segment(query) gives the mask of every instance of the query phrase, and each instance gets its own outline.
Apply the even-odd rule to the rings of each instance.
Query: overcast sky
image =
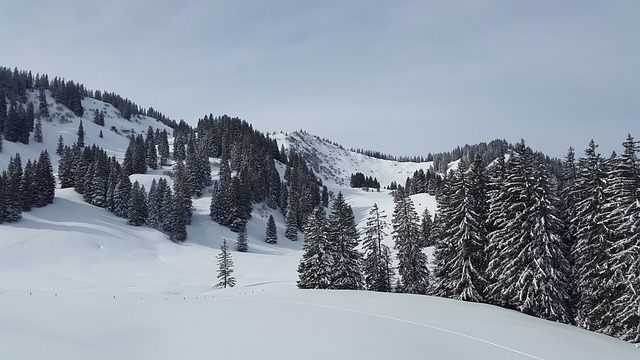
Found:
[[[512,1],[451,1],[295,0],[159,1],[111,0],[107,1],[7,0],[0,10],[0,66],[16,67],[80,82],[90,89],[113,91],[145,107],[152,106],[170,117],[193,123],[206,114],[238,116],[263,132],[304,130],[351,147],[370,149],[397,155],[416,155],[449,150],[456,146],[502,138],[514,143],[523,137],[531,147],[562,158],[571,144],[580,156],[592,137],[605,155],[618,150],[629,132],[640,140],[640,1]]]

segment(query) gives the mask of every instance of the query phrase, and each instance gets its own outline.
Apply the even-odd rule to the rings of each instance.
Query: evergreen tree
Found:
[[[187,233],[186,226],[191,223],[192,207],[191,195],[187,178],[186,169],[182,161],[178,161],[174,169],[173,195],[172,214],[173,221],[172,228],[172,238],[176,241],[181,242],[187,239]]]
[[[295,242],[298,238],[298,232],[297,215],[293,206],[294,205],[288,205],[287,207],[285,220],[286,226],[285,237]]]
[[[516,147],[516,154],[508,160],[504,191],[504,208],[509,210],[505,215],[505,227],[489,235],[499,239],[500,244],[489,265],[489,270],[495,282],[488,287],[492,297],[508,307],[515,308],[525,313],[555,321],[568,322],[568,262],[562,250],[561,235],[563,225],[558,217],[555,205],[557,200],[551,190],[547,177],[546,171],[534,157],[530,148],[526,147],[523,140]]]
[[[326,228],[326,218],[323,206],[318,206],[310,215],[304,228],[304,236],[303,255],[298,267],[299,281],[298,279],[297,286],[302,289],[328,289],[331,283],[333,259],[329,251],[330,247],[327,239]]]
[[[330,247],[330,251],[333,258],[332,276],[330,288],[337,289],[346,289],[357,290],[363,288],[364,281],[361,268],[361,254],[356,250],[359,242],[359,237],[352,209],[346,202],[341,192],[340,192],[333,203],[332,208],[327,220],[327,236]]]
[[[152,228],[156,229],[160,227],[161,223],[160,217],[161,205],[160,198],[161,200],[161,195],[158,190],[158,186],[155,177],[152,181],[149,191],[147,199],[147,225]]]
[[[433,221],[429,209],[425,207],[425,210],[423,211],[420,229],[421,231],[421,246],[426,247],[433,246],[433,242],[431,238],[431,233],[433,225]]]
[[[575,187],[577,168],[576,168],[574,148],[569,147],[567,154],[562,164],[561,170],[558,181],[558,193],[560,198],[559,207],[559,215],[565,226],[562,233],[562,239],[563,251],[569,263],[570,273],[569,282],[569,308],[570,318],[574,320],[576,316],[575,312],[576,310],[577,296],[575,262],[572,252],[576,245],[576,226],[574,222],[576,206]]]
[[[58,141],[56,150],[56,154],[60,156],[62,156],[64,149],[64,141],[62,135],[60,135]]]
[[[243,224],[243,225],[239,230],[237,234],[236,247],[236,251],[241,252],[247,252],[248,250],[248,236],[247,231],[246,224]]]
[[[600,332],[613,335],[612,326],[614,313],[612,301],[616,284],[614,280],[614,269],[610,267],[613,233],[606,225],[604,209],[606,201],[605,190],[607,186],[607,181],[602,157],[596,152],[597,146],[592,139],[585,151],[585,156],[578,161],[578,172],[576,176],[574,195],[576,202],[575,215],[571,222],[576,228],[576,244],[572,254],[575,264],[575,273],[577,288],[576,324],[588,330]]]
[[[2,152],[4,144],[3,141],[3,137],[0,131],[0,153]]]
[[[5,183],[6,198],[5,207],[5,220],[8,222],[15,222],[22,218],[23,200],[23,195],[21,190],[21,186],[23,171],[20,155],[16,153],[15,157],[10,158],[7,170],[7,175]]]
[[[270,244],[274,244],[277,243],[277,230],[276,226],[275,221],[272,215],[270,215],[270,216],[267,223],[265,241]]]
[[[638,264],[640,256],[640,205],[640,169],[637,154],[640,149],[637,141],[629,134],[623,145],[624,149],[622,153],[611,160],[607,176],[609,185],[605,188],[606,202],[603,209],[607,217],[606,221],[613,233],[612,261],[610,267],[615,270],[615,281],[618,283],[615,290],[616,299],[613,304],[615,317],[615,325],[614,334],[622,339],[640,342],[640,274]]]
[[[118,182],[115,188],[113,197],[114,213],[117,216],[124,218],[128,218],[129,206],[129,200],[131,197],[132,185],[128,175],[122,170]]]
[[[222,288],[233,287],[236,285],[236,281],[232,274],[234,272],[233,267],[233,263],[226,239],[224,239],[221,248],[221,253],[217,256],[218,260],[218,277],[217,275],[218,282],[215,287]]]
[[[83,126],[82,121],[81,119],[79,125],[78,129],[77,134],[78,137],[76,142],[76,146],[80,148],[84,148],[85,144],[84,140],[85,134],[85,132]]]
[[[36,207],[42,207],[52,203],[54,199],[55,195],[56,180],[53,171],[50,157],[47,151],[45,150],[40,153],[38,160],[35,165],[34,188],[35,194],[35,200],[33,205]]]
[[[394,275],[388,246],[382,243],[383,239],[387,235],[385,231],[388,227],[385,220],[386,215],[378,209],[376,204],[370,209],[366,224],[362,246],[365,252],[363,269],[364,273],[366,288],[368,290],[384,292],[391,292]]]
[[[128,213],[128,225],[139,226],[144,225],[147,215],[146,193],[144,187],[139,184],[137,180],[133,184],[131,192],[131,196],[129,200]]]
[[[40,118],[38,118],[35,124],[34,133],[34,141],[39,142],[37,143],[42,143],[43,141],[42,124]]]
[[[485,219],[484,210],[486,204],[483,191],[485,184],[483,176],[484,166],[481,158],[477,158],[472,168],[468,171],[464,160],[460,162],[457,169],[452,172],[444,189],[444,201],[439,202],[440,224],[439,238],[434,253],[436,259],[435,282],[435,290],[436,294],[467,301],[483,302],[486,283],[484,276],[486,265],[485,249],[486,243]]]
[[[50,115],[48,108],[45,90],[43,88],[39,89],[39,115],[38,117],[42,119],[47,119],[51,116]]]
[[[170,153],[170,151],[168,141],[168,136],[166,130],[164,130],[159,134],[161,135],[157,138],[158,146],[158,152],[160,159],[160,165],[163,166],[167,166],[168,164],[168,160]]]
[[[398,272],[400,276],[400,286],[399,291],[404,293],[419,294],[426,294],[429,284],[429,270],[427,266],[428,261],[426,256],[422,251],[418,216],[414,208],[412,200],[401,192],[396,197],[394,212],[392,219],[392,225],[393,229],[392,236],[394,240],[399,264],[398,267]]]

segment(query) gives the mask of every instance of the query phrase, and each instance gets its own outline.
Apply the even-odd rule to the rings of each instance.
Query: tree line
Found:
[[[468,301],[490,303],[549,320],[568,323],[636,343],[640,342],[640,194],[640,171],[637,159],[638,143],[630,134],[623,144],[624,153],[604,159],[597,151],[597,146],[592,140],[582,156],[576,163],[573,148],[568,151],[557,180],[551,177],[548,167],[521,141],[507,162],[502,156],[487,169],[482,158],[477,156],[471,165],[461,161],[457,169],[447,174],[442,190],[438,195],[438,213],[431,235],[434,245],[435,267],[431,292],[436,295]]]
[[[21,158],[19,154],[17,154],[9,160],[8,168],[0,173],[0,224],[4,222],[15,222],[22,218],[22,212],[29,211],[35,207],[43,207],[53,202],[56,183],[51,164],[51,160],[47,150],[41,152],[38,159],[33,161],[28,160],[23,169]]]

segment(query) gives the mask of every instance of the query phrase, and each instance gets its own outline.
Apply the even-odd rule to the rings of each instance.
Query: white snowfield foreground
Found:
[[[0,296],[0,359],[172,359],[187,357],[229,359],[555,359],[639,359],[640,350],[624,342],[568,326],[545,321],[495,307],[432,297],[349,291],[294,290],[292,283],[279,283],[216,291],[195,296],[123,293],[118,294],[38,291],[4,291]]]

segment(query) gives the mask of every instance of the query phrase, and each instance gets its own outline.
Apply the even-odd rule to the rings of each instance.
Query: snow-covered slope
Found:
[[[224,238],[234,243],[236,235],[208,218],[209,196],[194,200],[194,212],[186,243],[179,245],[170,241],[165,234],[146,227],[133,227],[107,211],[84,203],[72,189],[57,189],[54,204],[25,213],[19,222],[0,225],[0,359],[174,359],[184,357],[208,357],[232,359],[345,358],[392,359],[635,359],[640,357],[640,350],[624,342],[573,327],[544,321],[505,309],[426,296],[344,291],[313,291],[296,289],[297,269],[303,241],[291,242],[284,237],[284,216],[262,205],[256,205],[248,225],[249,253],[232,252],[237,286],[231,289],[216,289],[216,256]],[[318,171],[332,191],[342,191],[361,225],[374,202],[391,217],[394,205],[390,193],[347,188],[350,174],[358,171],[377,178],[384,185],[392,181],[401,182],[419,168],[428,168],[430,164],[398,163],[375,159],[346,151],[302,132],[289,135],[273,135],[281,144],[316,155]],[[130,122],[121,118],[111,106],[88,98],[84,103],[87,115],[83,118],[87,144],[95,143],[121,159],[129,140],[109,130],[111,126],[143,133],[149,125],[165,128],[153,119],[141,118]],[[59,134],[68,145],[76,141],[79,119],[69,115],[70,123],[60,123],[55,116],[51,123],[43,122],[45,142],[26,145],[5,142],[5,150],[0,155],[0,167],[5,167],[9,157],[19,152],[24,160],[35,157],[46,147],[58,165],[54,152]],[[273,215],[278,227],[278,244],[271,245],[263,242],[268,216]],[[412,197],[419,214],[426,207],[435,211],[434,197],[423,194]],[[107,111],[105,128],[91,122],[95,107]],[[131,176],[148,187],[154,177],[164,176],[161,169],[148,174]],[[97,137],[101,128],[105,138]]]
[[[356,291],[316,291],[295,289],[296,268],[302,245],[285,240],[279,228],[280,242],[273,246],[261,241],[267,209],[256,210],[250,229],[250,253],[232,253],[239,286],[229,289],[213,289],[216,273],[215,257],[220,239],[231,234],[197,216],[188,231],[196,238],[181,245],[174,244],[155,230],[125,226],[124,220],[84,203],[71,189],[58,191],[55,205],[27,212],[23,220],[0,228],[0,359],[173,359],[186,356],[234,359],[344,358],[389,359],[638,359],[640,350],[624,342],[569,326],[545,321],[500,308],[433,297]]]
[[[47,91],[47,98],[50,115],[50,121],[42,121],[43,133],[43,143],[37,143],[31,137],[29,145],[4,141],[3,149],[0,155],[0,170],[6,169],[9,159],[17,153],[21,156],[24,165],[28,159],[37,159],[41,151],[47,149],[52,159],[52,164],[56,170],[59,158],[55,153],[56,145],[61,135],[65,144],[70,146],[77,141],[77,134],[80,121],[82,120],[85,136],[85,145],[95,144],[121,160],[129,142],[128,135],[146,134],[147,129],[151,125],[154,129],[165,130],[171,135],[173,130],[153,118],[139,115],[132,116],[130,120],[123,118],[119,111],[110,104],[91,98],[86,98],[81,102],[85,110],[83,117],[77,117],[67,108],[53,99]],[[94,110],[104,111],[105,119],[105,126],[100,126],[93,123]],[[30,90],[27,95],[31,101],[38,105],[38,93]],[[102,130],[103,138],[98,136]]]
[[[342,148],[328,141],[302,131],[298,131],[287,134],[283,133],[272,134],[271,137],[277,140],[279,145],[293,149],[307,160],[314,171],[328,186],[334,184],[340,187],[348,187],[350,182],[350,175],[360,172],[367,176],[377,178],[383,188],[393,181],[403,185],[407,177],[412,176],[414,172],[420,169],[426,170],[433,166],[431,162],[420,163],[408,162],[399,162],[374,158]]]

